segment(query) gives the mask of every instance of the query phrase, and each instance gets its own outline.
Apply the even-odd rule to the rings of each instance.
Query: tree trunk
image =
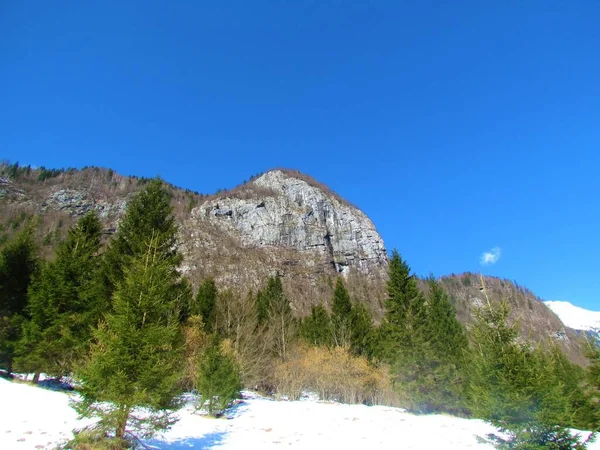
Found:
[[[34,374],[33,380],[31,381],[35,384],[38,384],[40,376],[40,372],[38,371],[37,370]]]
[[[122,406],[120,409],[120,413],[115,433],[115,437],[120,440],[123,439],[126,429],[127,422],[129,417],[130,407],[128,406]]]

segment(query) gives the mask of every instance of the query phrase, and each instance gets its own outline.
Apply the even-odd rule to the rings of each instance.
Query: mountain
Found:
[[[181,268],[195,287],[208,276],[214,277],[220,288],[231,288],[243,293],[260,289],[269,275],[279,274],[298,314],[306,315],[314,303],[328,303],[332,297],[333,281],[336,276],[343,276],[354,299],[368,305],[377,320],[382,319],[387,277],[387,254],[383,240],[372,222],[363,212],[311,177],[294,170],[276,169],[254,177],[235,188],[209,195],[181,189],[167,183],[176,219],[180,226],[180,242],[184,260]],[[96,209],[104,225],[106,240],[114,233],[131,197],[143,187],[148,179],[120,175],[109,169],[95,168],[58,170],[36,169],[0,164],[0,245],[14,233],[28,217],[39,216],[38,238],[45,257],[52,257],[53,247],[65,234],[70,224],[88,211]],[[580,364],[586,363],[580,336],[566,325],[534,294],[510,281],[485,276],[484,281],[487,295],[492,303],[507,300],[512,308],[511,319],[520,327],[522,338],[542,343],[557,342],[572,360]],[[472,321],[474,309],[486,301],[478,275],[468,274],[441,277],[441,283],[454,299],[459,320],[468,325]]]
[[[579,332],[589,338],[593,339],[596,343],[600,344],[600,312],[587,310],[565,301],[546,301],[545,303],[562,321],[565,325]]]
[[[504,301],[508,303],[511,312],[509,318],[510,322],[517,325],[520,330],[522,338],[546,346],[552,343],[558,344],[572,361],[581,365],[586,365],[585,345],[580,335],[570,323],[561,321],[561,317],[541,299],[528,289],[510,280],[470,273],[465,273],[458,275],[443,276],[440,281],[450,295],[454,302],[459,320],[469,326],[473,321],[475,309],[487,303],[498,304]]]
[[[218,284],[244,291],[259,289],[270,274],[281,275],[299,315],[308,312],[313,301],[331,298],[333,277],[342,273],[360,301],[380,307],[387,268],[387,253],[382,239],[371,220],[361,211],[309,176],[290,169],[276,169],[255,177],[235,188],[212,195],[204,195],[167,184],[172,196],[172,203],[177,221],[180,226],[180,240],[184,261],[181,268],[195,285],[211,275]],[[35,169],[6,164],[0,167],[0,242],[8,238],[29,216],[40,216],[39,236],[45,256],[51,257],[53,247],[65,234],[70,224],[90,210],[96,210],[104,225],[107,238],[114,232],[130,198],[149,180],[143,178],[122,176],[109,169],[92,168],[59,170]]]

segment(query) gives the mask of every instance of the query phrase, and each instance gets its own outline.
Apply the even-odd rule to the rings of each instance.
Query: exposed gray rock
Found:
[[[383,241],[369,218],[359,210],[317,187],[276,169],[261,176],[243,188],[243,195],[228,195],[207,201],[194,209],[191,214],[193,220],[186,225],[194,228],[194,221],[208,221],[235,237],[246,247],[282,247],[300,252],[298,260],[288,261],[288,265],[329,265],[345,275],[351,267],[362,273],[380,271],[387,266],[387,256]]]

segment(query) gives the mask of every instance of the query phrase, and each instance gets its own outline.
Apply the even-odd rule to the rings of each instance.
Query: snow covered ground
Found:
[[[276,401],[246,392],[244,400],[231,411],[228,418],[214,419],[194,413],[192,406],[186,406],[179,412],[180,420],[169,432],[145,443],[154,449],[276,449],[289,448],[300,449],[341,448],[345,450],[373,448],[387,449],[481,449],[493,447],[478,442],[477,438],[495,430],[480,420],[469,420],[443,415],[415,416],[400,409],[380,406],[346,405],[318,401],[311,399],[300,401]],[[69,394],[0,379],[0,448],[7,450],[18,449],[49,449],[71,437],[71,429],[89,424],[78,420],[75,413],[69,405]],[[594,444],[589,448],[600,449],[600,445]]]
[[[546,301],[545,303],[561,320],[565,325],[576,330],[593,331],[600,331],[600,312],[592,311],[581,308],[565,301]]]

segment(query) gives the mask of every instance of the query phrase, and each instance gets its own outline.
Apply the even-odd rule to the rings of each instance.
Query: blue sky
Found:
[[[203,192],[232,187],[256,173],[278,166],[300,169],[325,183],[365,211],[372,218],[390,250],[396,246],[417,273],[439,275],[472,271],[514,279],[547,300],[569,300],[581,306],[600,310],[600,174],[600,3],[593,1],[464,2],[254,1],[158,2],[96,1],[33,2],[8,0],[0,3],[0,158],[50,167],[97,165],[112,168],[124,174],[158,175],[180,186]],[[500,256],[495,263],[481,264],[482,255],[495,249]]]

